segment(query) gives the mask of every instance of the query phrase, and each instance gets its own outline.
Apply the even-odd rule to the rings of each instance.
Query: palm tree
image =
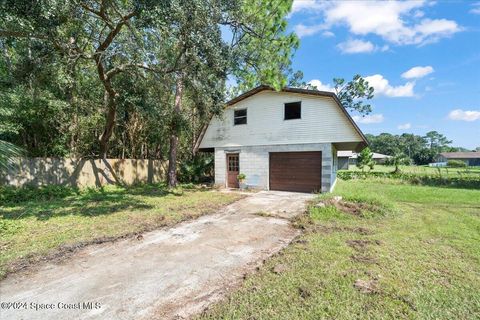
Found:
[[[22,156],[24,150],[11,143],[1,140],[0,141],[0,170],[5,170],[10,166],[13,164],[15,158]]]
[[[398,153],[394,155],[392,159],[392,163],[395,167],[395,171],[394,169],[393,173],[400,173],[400,171],[401,171],[399,166],[406,163],[406,162],[408,158],[405,154],[401,153]]]

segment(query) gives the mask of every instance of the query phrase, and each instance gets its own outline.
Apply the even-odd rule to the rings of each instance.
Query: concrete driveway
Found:
[[[88,246],[61,264],[46,263],[35,270],[11,275],[0,283],[0,302],[20,302],[16,310],[3,304],[0,313],[0,319],[152,319],[184,318],[201,311],[209,304],[221,298],[231,288],[237,285],[245,273],[254,269],[261,261],[285,246],[299,233],[293,229],[287,219],[303,211],[306,203],[314,195],[284,192],[258,192],[250,195],[226,207],[219,212],[182,223],[168,229],[163,229],[143,234],[143,239],[129,239],[106,244]],[[35,306],[44,308],[32,311]]]

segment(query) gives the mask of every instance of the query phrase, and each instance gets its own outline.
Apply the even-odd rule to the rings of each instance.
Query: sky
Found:
[[[375,89],[375,98],[370,101],[374,112],[364,117],[354,114],[354,118],[364,133],[378,134],[384,132],[399,134],[406,132],[421,135],[433,130],[440,132],[453,141],[452,145],[472,149],[480,146],[480,2],[470,1],[353,1],[329,2],[310,0],[295,0],[288,18],[290,31],[296,32],[300,39],[300,46],[295,53],[292,62],[292,69],[303,71],[305,80],[317,86],[318,90],[332,90],[332,79],[340,77],[349,80],[357,73],[366,78]]]

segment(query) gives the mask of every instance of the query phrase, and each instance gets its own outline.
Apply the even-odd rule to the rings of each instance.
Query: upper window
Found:
[[[291,103],[285,103],[284,112],[284,120],[299,119],[301,118],[301,102],[293,102]]]
[[[247,123],[247,109],[241,109],[237,110],[234,110],[234,125],[248,124]]]

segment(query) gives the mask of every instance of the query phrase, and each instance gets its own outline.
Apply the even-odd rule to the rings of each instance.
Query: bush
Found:
[[[19,203],[29,201],[46,201],[60,198],[64,198],[71,195],[78,194],[79,190],[76,188],[71,187],[54,185],[44,186],[39,187],[27,186],[19,188],[17,187],[6,186],[0,187],[0,204],[6,204]]]
[[[462,167],[466,167],[467,165],[464,161],[460,160],[448,160],[447,165],[449,167],[458,167],[456,168]]]
[[[200,183],[209,182],[213,179],[213,175],[214,159],[213,155],[207,154],[199,154],[192,159],[188,161],[183,161],[180,166],[179,171],[179,181],[186,183]]]

